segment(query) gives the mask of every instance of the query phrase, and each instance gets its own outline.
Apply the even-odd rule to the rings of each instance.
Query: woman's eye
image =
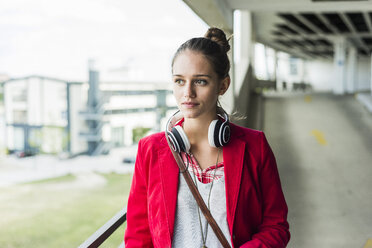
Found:
[[[206,80],[198,79],[200,80],[196,80],[195,83],[195,84],[200,85],[206,85],[207,83],[207,81]]]
[[[184,84],[184,80],[180,79],[178,79],[174,80],[175,83],[179,85],[183,85]]]

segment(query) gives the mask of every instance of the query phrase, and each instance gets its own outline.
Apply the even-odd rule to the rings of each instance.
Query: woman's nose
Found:
[[[186,83],[184,90],[185,97],[189,97],[191,98],[195,97],[196,93],[195,95],[195,89],[192,83],[191,82],[187,82],[189,83]]]

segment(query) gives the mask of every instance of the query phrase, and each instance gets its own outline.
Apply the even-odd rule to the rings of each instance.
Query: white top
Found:
[[[178,248],[193,247],[197,248],[203,246],[198,211],[198,206],[182,174],[180,174],[175,222],[172,244],[172,248]],[[231,237],[227,221],[225,188],[225,178],[223,177],[214,181],[210,199],[210,211],[231,246]],[[208,225],[206,245],[209,248],[217,248],[222,247],[212,228]],[[205,203],[208,207],[208,197],[211,185],[212,183],[204,184],[196,180],[198,189]],[[206,228],[207,222],[203,214],[200,209],[200,214],[203,230],[204,239],[206,235]],[[192,178],[195,176],[190,173]]]

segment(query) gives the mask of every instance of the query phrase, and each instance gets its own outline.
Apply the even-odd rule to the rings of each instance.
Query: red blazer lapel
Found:
[[[226,204],[227,208],[227,219],[230,229],[230,233],[233,233],[233,227],[235,216],[235,212],[237,204],[241,180],[244,158],[245,147],[245,143],[242,139],[238,138],[244,134],[240,133],[234,124],[230,124],[231,128],[231,140],[227,145],[223,147],[224,170],[225,176]]]
[[[163,190],[164,204],[167,214],[167,223],[163,223],[168,225],[169,235],[169,247],[171,246],[171,242],[173,235],[175,218],[175,214],[177,201],[178,188],[179,174],[179,169],[177,164],[171,152],[166,140],[164,135],[164,137],[160,142],[162,145],[158,152],[159,161],[160,165],[160,171],[162,187]]]

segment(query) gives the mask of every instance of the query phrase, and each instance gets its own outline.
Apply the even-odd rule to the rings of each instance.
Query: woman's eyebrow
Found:
[[[197,77],[206,77],[211,78],[211,76],[207,74],[197,74],[192,76]]]
[[[207,74],[196,74],[192,76],[195,77],[206,77],[211,78],[211,76]],[[173,74],[173,77],[183,77],[183,75],[179,74]]]

